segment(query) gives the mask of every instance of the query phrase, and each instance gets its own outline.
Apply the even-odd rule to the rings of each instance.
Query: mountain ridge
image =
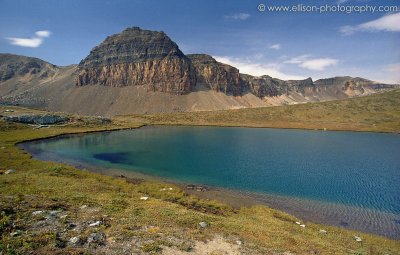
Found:
[[[216,61],[212,56],[205,54],[184,54],[175,43],[163,32],[151,31],[133,27],[108,37],[101,43],[90,51],[89,55],[78,64],[65,67],[60,67],[36,58],[7,54],[0,54],[0,103],[31,106],[48,110],[62,111],[93,115],[113,115],[120,114],[188,111],[220,110],[281,105],[333,100],[366,95],[397,88],[399,85],[380,83],[357,77],[344,76],[321,79],[314,81],[310,78],[302,80],[283,80],[264,75],[259,77],[241,73],[238,68]]]

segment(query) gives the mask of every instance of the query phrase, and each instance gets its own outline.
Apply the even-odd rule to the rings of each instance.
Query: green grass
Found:
[[[382,237],[334,227],[308,223],[306,228],[301,228],[293,222],[299,220],[283,212],[271,209],[264,206],[236,209],[217,201],[204,200],[186,194],[176,186],[156,181],[130,182],[123,178],[115,178],[77,169],[69,165],[37,160],[15,146],[18,142],[69,133],[75,133],[138,127],[142,123],[234,125],[266,126],[278,119],[294,128],[306,123],[302,118],[306,115],[310,123],[307,128],[323,127],[352,128],[357,130],[392,131],[399,130],[400,116],[398,109],[400,90],[368,97],[318,104],[309,104],[283,107],[200,113],[183,113],[179,114],[126,117],[119,117],[111,124],[103,126],[94,123],[78,122],[62,126],[38,129],[20,124],[0,122],[0,171],[15,169],[16,173],[0,176],[0,254],[52,254],[61,253],[80,254],[101,252],[101,248],[91,249],[82,246],[76,247],[65,246],[60,245],[77,233],[70,231],[62,232],[70,222],[88,222],[100,220],[106,223],[97,230],[106,235],[116,254],[125,242],[133,242],[137,247],[137,252],[144,252],[154,254],[160,253],[163,245],[182,250],[192,250],[194,240],[207,240],[218,234],[224,236],[229,240],[244,240],[244,250],[249,254],[259,254],[281,253],[288,251],[298,254],[400,254],[400,242]],[[54,210],[68,214],[57,229],[35,228],[35,224],[41,220],[40,216],[32,217],[32,212],[37,210]],[[91,228],[85,228],[79,234],[83,240],[90,235]],[[203,220],[210,225],[203,230],[197,224]],[[360,235],[363,239],[362,244],[355,242],[354,235]],[[13,237],[9,234],[20,229],[21,234]],[[323,235],[319,233],[319,229],[326,229],[329,234]],[[151,198],[145,201],[139,199],[145,194]],[[172,187],[174,190],[160,191],[164,187]],[[90,210],[80,210],[82,205],[87,205]],[[352,121],[345,121],[347,114]]]

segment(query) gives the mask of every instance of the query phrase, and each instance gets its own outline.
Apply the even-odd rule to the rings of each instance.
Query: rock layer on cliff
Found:
[[[227,95],[242,96],[248,92],[260,98],[284,96],[288,96],[292,93],[307,97],[312,96],[312,92],[330,91],[337,94],[360,95],[382,89],[390,89],[393,85],[380,84],[360,78],[342,77],[337,77],[324,80],[319,80],[315,82],[310,78],[302,80],[291,80],[285,81],[265,75],[258,77],[240,73],[237,68],[217,61],[211,56],[204,54],[191,54],[186,56],[180,51],[178,46],[163,32],[143,30],[137,27],[127,29],[120,33],[107,37],[101,44],[94,48],[86,58],[79,63],[76,85],[80,86],[89,85],[103,85],[113,87],[119,87],[143,85],[147,91],[160,92],[165,92],[173,94],[184,94],[204,88],[223,93]]]
[[[210,56],[205,54],[189,54],[188,57],[191,61],[196,73],[196,79],[197,83],[201,83],[207,86],[208,88],[218,92],[222,92],[228,95],[233,95],[235,96],[242,95],[243,89],[242,85],[240,82],[240,75],[238,69],[229,65],[218,62]]]
[[[107,37],[99,46],[95,47],[85,59],[80,62],[79,67],[79,71],[76,83],[79,86],[96,84],[117,87],[141,85],[145,85],[148,91],[156,91],[180,94],[190,92],[195,83],[195,74],[191,67],[190,60],[181,52],[176,44],[163,32],[149,31],[134,27],[125,30],[121,33]]]

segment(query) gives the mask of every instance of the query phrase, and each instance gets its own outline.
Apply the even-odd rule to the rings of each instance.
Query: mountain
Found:
[[[9,54],[0,54],[0,103],[21,105],[55,111],[60,111],[91,115],[110,115],[141,113],[218,110],[258,107],[333,100],[366,95],[399,87],[396,85],[378,83],[362,78],[336,77],[314,81],[310,78],[302,80],[282,80],[265,75],[260,77],[243,74],[237,68],[217,61],[211,56],[204,54],[183,54],[176,43],[171,40],[164,32],[151,31],[133,27],[108,37],[99,45],[92,49],[88,56],[77,65],[62,67],[56,66],[39,59]]]
[[[16,76],[21,77],[25,77],[25,79],[30,80],[36,78],[43,79],[48,77],[54,75],[55,71],[57,67],[42,60],[35,58],[28,57],[15,55],[11,54],[0,54],[0,82],[4,82]]]
[[[156,91],[180,94],[190,92],[195,85],[195,76],[191,68],[190,61],[180,50],[176,44],[163,32],[157,32],[139,29],[138,27],[125,29],[122,33],[107,37],[105,41],[98,46],[94,48],[86,58],[79,63],[79,72],[76,85],[81,86],[92,84],[96,84],[119,87],[126,86],[145,85],[148,91]]]

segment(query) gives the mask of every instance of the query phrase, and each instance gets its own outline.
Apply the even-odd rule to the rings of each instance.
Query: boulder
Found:
[[[200,222],[199,225],[201,228],[205,228],[209,225],[205,222]]]
[[[3,173],[7,175],[9,174],[14,173],[17,171],[13,169],[8,169],[8,170]]]

